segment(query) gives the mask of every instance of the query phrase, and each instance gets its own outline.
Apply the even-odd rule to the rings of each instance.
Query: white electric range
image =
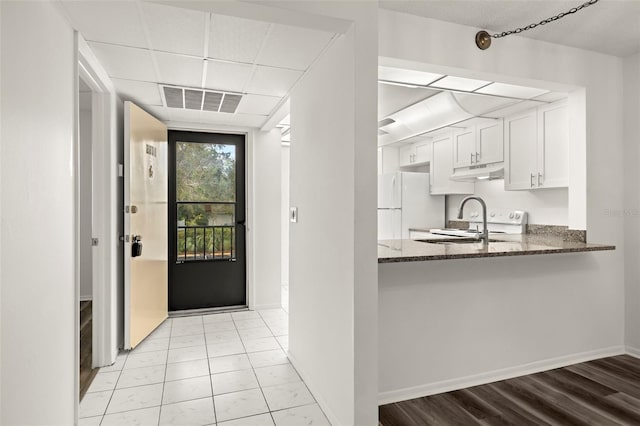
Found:
[[[528,222],[528,216],[527,212],[521,210],[499,209],[487,209],[487,227],[490,234],[522,234],[526,232],[526,226]],[[437,235],[469,237],[475,236],[483,231],[483,220],[481,210],[472,210],[469,216],[469,229],[465,230],[455,229],[431,229],[430,233]]]

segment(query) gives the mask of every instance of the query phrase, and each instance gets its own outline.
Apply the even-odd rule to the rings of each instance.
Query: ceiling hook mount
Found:
[[[490,47],[491,43],[491,35],[486,31],[483,30],[476,33],[475,40],[476,45],[479,49],[484,50],[488,49]]]

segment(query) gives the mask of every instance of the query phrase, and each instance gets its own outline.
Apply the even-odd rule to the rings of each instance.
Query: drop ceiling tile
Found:
[[[453,76],[447,76],[435,82],[430,86],[435,87],[449,89],[454,90],[473,91],[482,87],[490,83],[489,81],[478,80],[459,77]]]
[[[479,93],[489,94],[493,95],[506,96],[523,99],[527,99],[536,97],[549,91],[542,89],[522,86],[499,83],[493,83],[476,91]]]
[[[200,59],[172,54],[159,52],[154,52],[157,61],[159,72],[160,82],[167,84],[200,88],[202,81],[203,59]]]
[[[204,55],[205,26],[208,14],[198,11],[175,7],[142,2],[143,19],[149,32],[151,44],[154,50],[200,56]]]
[[[249,85],[247,86],[246,91],[252,93],[267,95],[282,97],[287,95],[293,86],[303,74],[302,72],[293,70],[271,67],[261,66],[257,66],[253,77]]]
[[[253,65],[207,60],[207,74],[205,88],[217,90],[236,92],[242,92],[251,76]]]
[[[202,112],[201,119],[201,123],[213,125],[225,125],[256,128],[262,126],[268,118],[266,115],[248,114],[229,114],[214,112]]]
[[[211,14],[211,21],[208,57],[238,62],[253,63],[267,34],[270,24],[263,22],[235,17]]]
[[[195,110],[171,109],[170,112],[172,121],[186,122],[195,123],[199,123],[200,121],[201,111]]]
[[[162,106],[141,105],[139,106],[158,119],[164,122],[170,121],[171,119],[170,109]]]
[[[238,113],[246,114],[269,115],[280,101],[282,98],[276,97],[251,94],[246,94],[241,100],[237,110]]]
[[[137,104],[156,105],[162,105],[162,100],[158,85],[155,83],[145,82],[141,81],[127,80],[113,78],[112,81],[118,93],[125,100],[130,100],[136,102]]]
[[[378,68],[378,76],[379,80],[418,85],[427,85],[442,77],[444,75],[414,70],[403,69],[380,66]]]
[[[137,7],[135,2],[123,1],[63,1],[63,5],[70,19],[72,26],[80,32],[87,41],[96,41],[135,47],[149,48],[144,32]]]
[[[156,81],[156,73],[151,54],[149,50],[98,43],[88,43],[91,49],[110,77],[132,80],[145,81]]]
[[[261,52],[256,62],[261,65],[268,65],[278,67],[302,70],[306,70],[319,55],[332,38],[333,34],[326,32],[282,25],[274,25]]]

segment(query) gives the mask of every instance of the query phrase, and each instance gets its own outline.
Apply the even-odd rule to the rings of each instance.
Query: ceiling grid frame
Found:
[[[339,34],[334,26],[342,23],[329,20],[324,28],[318,21],[309,26],[300,26],[296,23],[231,13],[216,13],[216,8],[205,11],[163,2],[137,0],[115,4],[102,0],[96,0],[90,5],[69,0],[57,0],[70,24],[81,33],[98,54],[99,60],[116,85],[116,91],[123,100],[132,100],[164,120],[170,122],[213,124],[262,128],[287,100],[292,91]],[[198,114],[175,111],[167,106],[162,84],[219,92],[245,95],[253,95],[238,104],[232,118],[218,116],[224,100],[218,106],[218,112],[204,114],[204,95]],[[311,50],[287,49],[288,43],[280,44],[272,35],[275,27],[282,38],[295,33],[297,45],[310,46]],[[244,38],[242,26],[238,28],[236,18],[257,23],[250,36]],[[242,57],[233,55],[233,49],[241,49],[246,45],[252,53],[244,56],[245,61],[255,54],[250,62],[243,62]],[[213,37],[214,16],[222,23],[217,35]],[[221,57],[212,58],[212,44],[222,42],[216,52]],[[128,18],[120,26],[121,16],[125,11]],[[231,28],[235,24],[237,29],[229,32],[220,28]],[[183,33],[180,29],[189,29],[190,24],[194,28]],[[167,26],[168,32],[162,33],[163,25]],[[193,77],[196,68],[198,72],[197,80]],[[179,58],[185,58],[184,67]],[[277,58],[287,59],[280,63]],[[269,52],[265,59],[265,49]]]

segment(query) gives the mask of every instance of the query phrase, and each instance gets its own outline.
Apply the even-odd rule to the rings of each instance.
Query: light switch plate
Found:
[[[299,222],[298,221],[298,211],[297,207],[291,207],[290,210],[290,222],[295,223]]]

